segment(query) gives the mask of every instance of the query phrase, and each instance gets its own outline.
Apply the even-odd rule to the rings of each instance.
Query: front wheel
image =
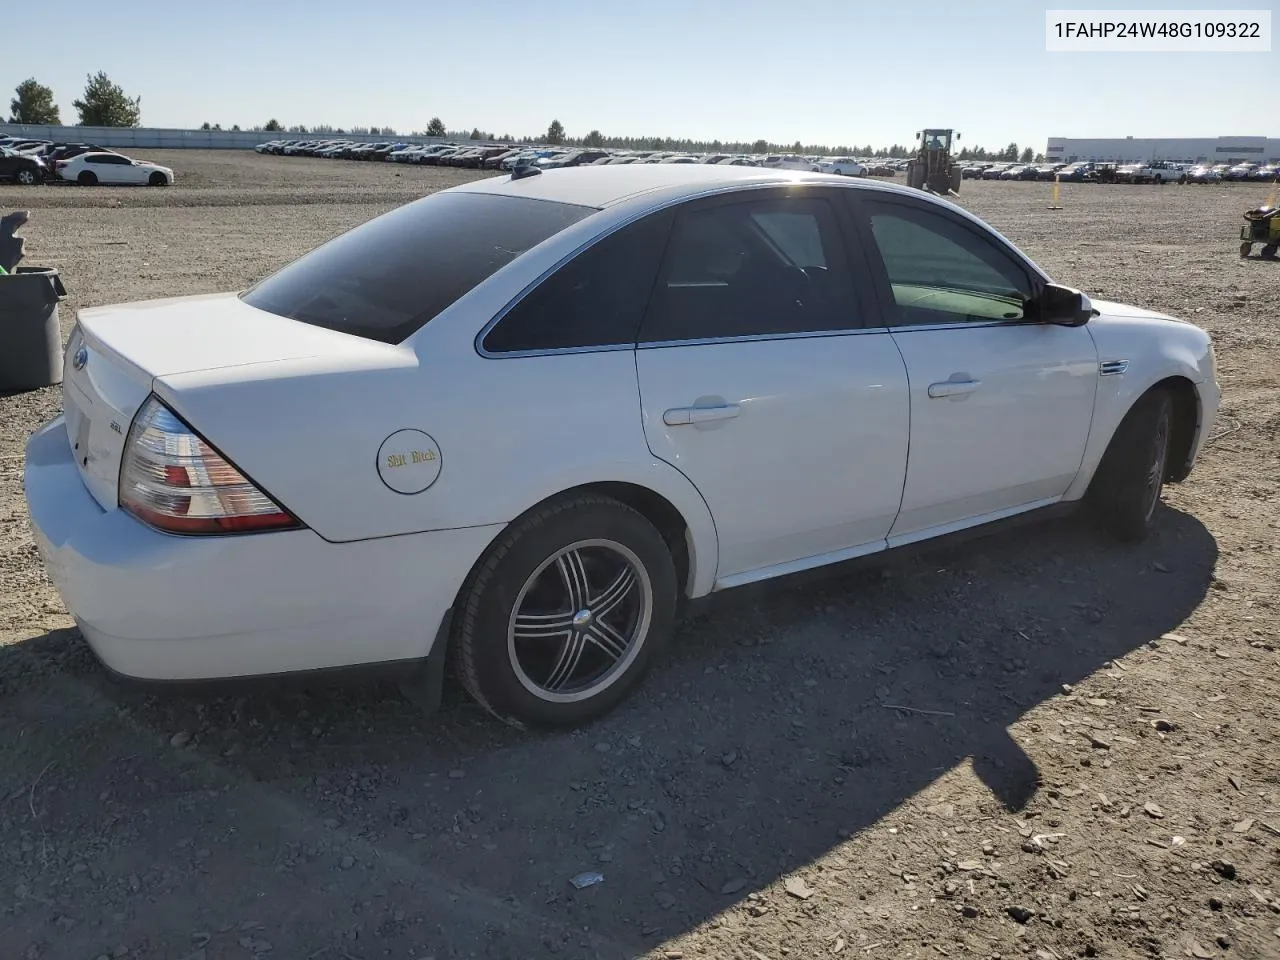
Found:
[[[450,650],[456,674],[470,695],[498,718],[517,726],[564,726],[584,723],[614,709],[638,683],[673,629],[678,581],[671,552],[658,530],[639,512],[611,498],[585,493],[549,503],[517,520],[490,549],[464,589]]]
[[[1274,244],[1264,245],[1260,252],[1262,259],[1275,259],[1277,254],[1277,250],[1280,249],[1280,245]]]
[[[22,169],[17,172],[16,177],[17,182],[22,185],[31,186],[36,185],[39,181],[39,177],[36,171],[31,169]]]
[[[1089,497],[1103,527],[1121,540],[1138,541],[1145,539],[1153,527],[1166,473],[1172,429],[1173,404],[1169,392],[1162,390],[1154,390],[1141,397],[1121,422],[1112,438],[1089,488]]]
[[[148,180],[148,185],[154,187],[158,186],[162,187],[168,185],[167,177],[162,173],[157,171],[152,173]]]

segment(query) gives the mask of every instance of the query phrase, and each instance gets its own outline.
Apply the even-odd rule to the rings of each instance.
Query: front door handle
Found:
[[[740,413],[740,406],[736,404],[725,404],[713,406],[696,406],[667,409],[663,415],[663,422],[668,425],[687,425],[736,418]]]
[[[981,386],[981,380],[949,380],[941,382],[930,384],[928,388],[928,397],[933,398],[939,398],[963,396],[974,392]]]

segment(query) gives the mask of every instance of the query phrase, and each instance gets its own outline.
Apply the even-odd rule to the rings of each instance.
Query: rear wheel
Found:
[[[167,177],[162,173],[157,171],[152,173],[148,180],[148,186],[167,186],[168,182]]]
[[[16,179],[19,184],[30,186],[38,183],[40,179],[38,174],[34,169],[25,168],[18,171],[16,175]]]
[[[644,516],[620,502],[592,493],[551,502],[514,522],[484,558],[464,589],[450,650],[457,675],[471,696],[497,717],[514,725],[564,726],[587,722],[613,709],[636,686],[671,633],[676,607],[677,582],[673,558],[662,536]]]
[[[1118,427],[1090,485],[1089,497],[1104,528],[1122,540],[1137,541],[1144,539],[1153,527],[1166,472],[1172,429],[1173,403],[1168,391],[1154,390],[1141,397]]]
[[[1276,244],[1268,244],[1262,247],[1261,254],[1262,258],[1267,259],[1274,259],[1280,246]]]
[[[98,184],[98,179],[95,173],[91,171],[82,171],[77,178],[77,183],[83,186],[92,186]]]
[[[1252,243],[1248,242],[1245,242],[1240,245],[1240,257],[1244,258],[1250,255],[1252,247]]]

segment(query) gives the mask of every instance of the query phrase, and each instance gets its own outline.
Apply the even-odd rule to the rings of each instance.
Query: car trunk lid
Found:
[[[93,497],[105,510],[117,507],[119,470],[126,440],[135,413],[150,394],[157,378],[180,374],[312,359],[357,363],[402,358],[404,349],[284,318],[249,306],[233,293],[174,298],[81,310],[67,350],[62,394],[68,435],[81,477]]]

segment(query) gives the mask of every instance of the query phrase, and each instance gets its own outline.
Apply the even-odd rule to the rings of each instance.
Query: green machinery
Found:
[[[961,171],[951,156],[951,148],[953,141],[959,142],[960,134],[950,129],[925,129],[917,134],[918,145],[915,157],[910,160],[907,169],[907,183],[911,187],[942,195],[958,195],[961,183]]]

